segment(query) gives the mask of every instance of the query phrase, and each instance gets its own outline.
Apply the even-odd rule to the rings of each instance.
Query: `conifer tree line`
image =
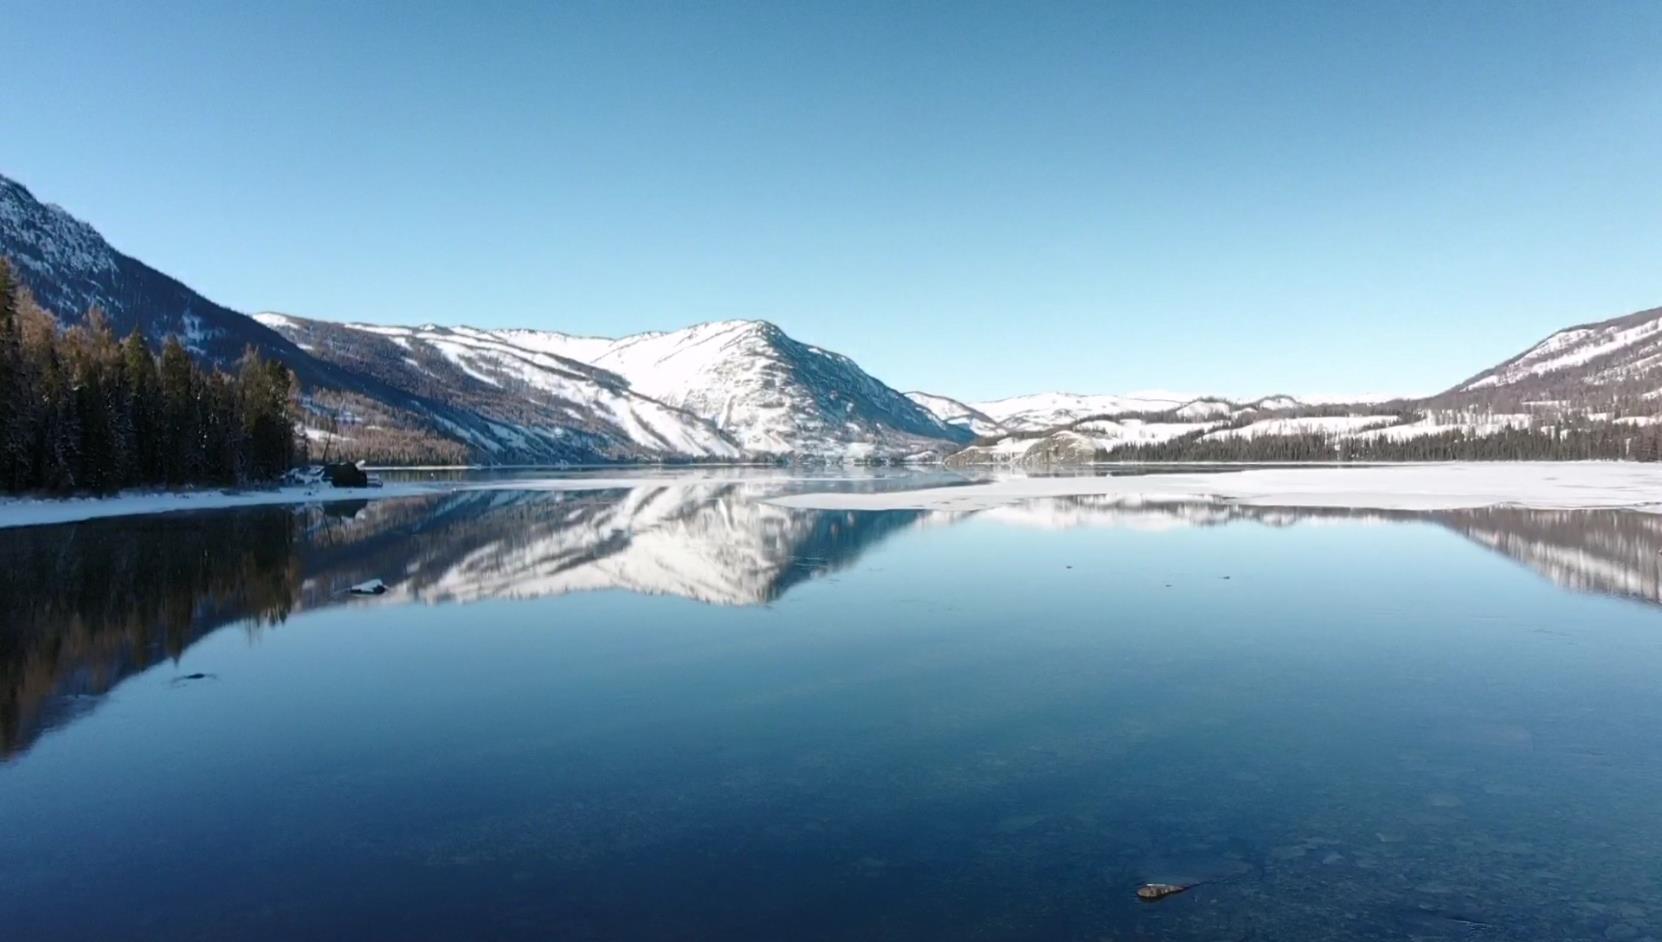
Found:
[[[223,485],[273,479],[291,467],[296,455],[296,385],[289,369],[248,349],[233,374],[196,365],[177,338],[169,336],[158,355],[136,329],[124,339],[117,339],[104,312],[94,306],[81,324],[65,330],[55,317],[37,304],[8,261],[0,257],[0,491],[107,492],[129,486]]]
[[[1620,425],[1604,422],[1567,427],[1535,428],[1514,427],[1483,434],[1460,429],[1399,440],[1378,436],[1341,437],[1319,432],[1252,437],[1206,438],[1201,431],[1158,443],[1126,444],[1104,450],[1098,457],[1103,460],[1134,461],[1382,461],[1435,461],[1662,460],[1662,425]]]

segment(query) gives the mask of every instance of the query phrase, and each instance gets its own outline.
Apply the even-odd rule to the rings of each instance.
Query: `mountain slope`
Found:
[[[231,367],[249,346],[293,369],[311,404],[328,403],[332,411],[351,416],[357,429],[375,429],[376,446],[357,456],[463,459],[463,438],[445,430],[447,426],[487,427],[481,418],[439,402],[421,399],[312,356],[278,333],[243,314],[210,301],[177,280],[111,247],[94,228],[54,205],[41,203],[22,185],[0,175],[0,254],[10,259],[35,298],[65,324],[78,324],[92,305],[103,307],[118,335],[137,329],[157,347],[169,336],[177,336],[198,360],[222,367]]]
[[[939,420],[949,425],[966,429],[979,438],[1003,433],[1008,430],[1005,426],[979,410],[955,399],[918,391],[911,391],[904,395],[933,414]]]
[[[898,458],[926,453],[941,454],[974,437],[968,430],[948,425],[910,399],[871,376],[846,356],[796,341],[768,321],[738,320],[700,324],[677,331],[643,333],[613,340],[533,330],[497,330],[492,336],[527,349],[583,362],[621,377],[637,392],[705,418],[730,436],[749,454],[839,458]]]
[[[1068,393],[1038,393],[984,402],[970,403],[972,407],[1011,431],[1020,432],[1042,431],[1067,425],[1087,417],[1119,414],[1165,412],[1183,405],[1193,397],[1157,395],[1084,395]]]
[[[294,369],[304,390],[309,434],[339,454],[393,461],[434,460],[504,463],[737,459],[744,456],[896,457],[949,450],[970,434],[944,425],[842,356],[794,341],[764,322],[727,322],[609,341],[538,332],[486,332],[462,328],[381,328],[335,324],[279,315],[253,318],[210,301],[176,280],[112,248],[91,226],[38,199],[16,182],[0,176],[0,254],[10,258],[37,300],[68,324],[77,323],[94,304],[104,308],[119,334],[137,329],[157,345],[171,334],[202,360],[228,367],[250,346]]]
[[[1485,403],[1513,408],[1530,403],[1549,402],[1571,408],[1602,410],[1623,403],[1630,407],[1662,396],[1662,308],[1654,308],[1600,322],[1578,325],[1556,332],[1516,356],[1478,374],[1433,398],[1437,402]]]
[[[255,319],[287,337],[308,353],[408,394],[462,408],[483,421],[466,421],[438,412],[435,418],[479,455],[502,461],[583,461],[592,460],[735,459],[742,453],[732,439],[703,419],[632,391],[619,376],[562,357],[517,346],[480,330],[431,326],[408,328],[318,321],[264,312]]]
[[[94,228],[55,205],[41,203],[23,185],[0,175],[0,254],[9,258],[40,304],[68,324],[78,323],[93,304],[104,308],[119,335],[137,328],[155,344],[174,334],[197,356],[224,366],[235,361],[249,344],[292,367],[306,381],[342,381],[277,334],[244,315],[208,300],[175,279],[113,249]]]

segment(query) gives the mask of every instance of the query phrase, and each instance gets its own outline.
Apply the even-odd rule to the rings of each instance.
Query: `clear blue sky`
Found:
[[[0,11],[0,170],[98,226],[114,244],[231,306],[341,319],[510,325],[613,334],[727,317],[766,317],[801,338],[848,353],[891,384],[978,399],[1031,391],[1418,392],[1444,387],[1565,325],[1662,304],[1662,2],[1415,2],[974,4],[830,3],[153,3],[13,0]]]

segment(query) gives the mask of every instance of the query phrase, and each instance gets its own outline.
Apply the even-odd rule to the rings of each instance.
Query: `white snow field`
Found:
[[[1549,509],[1630,508],[1662,513],[1662,465],[1619,462],[1417,463],[1413,464],[1236,468],[1230,465],[1212,465],[1203,470],[1117,476],[1002,477],[977,483],[871,493],[824,492],[781,496],[768,501],[783,507],[834,510],[908,509],[970,511],[1006,506],[1034,498],[1106,494],[1153,501],[1224,500],[1258,506],[1433,510],[1509,505]],[[797,478],[789,470],[710,468],[597,477],[537,477],[453,482],[398,482],[363,490],[302,486],[257,490],[214,490],[126,493],[104,498],[0,498],[0,528],[62,523],[109,517],[248,506],[416,496],[462,490],[586,490],[668,484]],[[824,475],[819,480],[844,480],[840,475]]]
[[[98,518],[263,505],[307,503],[373,498],[377,499],[434,493],[446,488],[427,484],[390,484],[379,488],[355,489],[335,489],[327,485],[282,487],[269,489],[160,491],[128,492],[102,497],[48,498],[0,498],[0,528],[76,522]]]
[[[1555,509],[1630,508],[1662,512],[1662,464],[1607,462],[1454,463],[1228,469],[1104,477],[1008,477],[977,484],[882,493],[824,493],[793,495],[773,499],[780,506],[835,510],[918,509],[968,511],[998,507],[1033,498],[1104,494],[1151,499],[1225,500],[1258,506],[1420,510],[1435,510],[1510,505]]]

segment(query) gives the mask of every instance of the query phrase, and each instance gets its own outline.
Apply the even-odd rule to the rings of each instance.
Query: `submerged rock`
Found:
[[[1148,883],[1139,887],[1136,892],[1137,897],[1144,902],[1155,902],[1186,891],[1200,884],[1184,884]]]

